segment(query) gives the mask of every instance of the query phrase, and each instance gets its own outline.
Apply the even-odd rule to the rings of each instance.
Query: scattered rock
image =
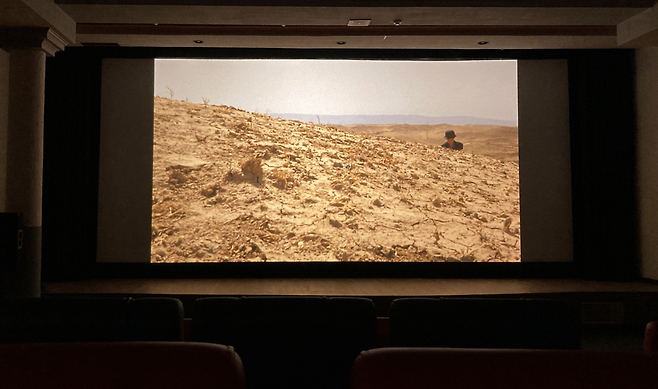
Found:
[[[176,170],[172,170],[169,174],[169,178],[168,182],[173,185],[182,184],[186,184],[189,180],[188,176],[181,171],[177,169]]]
[[[475,260],[475,256],[471,254],[467,254],[469,255],[462,256],[460,261],[463,262],[474,262]]]
[[[331,187],[336,190],[342,190],[343,188],[343,183],[338,181],[336,181],[331,184]]]
[[[331,226],[338,228],[342,227],[342,223],[339,221],[335,219],[330,219],[329,223],[330,223]]]
[[[509,231],[510,226],[512,222],[512,218],[510,217],[509,217],[504,221],[503,226],[503,231]]]
[[[314,204],[319,202],[320,201],[316,198],[309,197],[305,197],[302,202],[305,204]]]
[[[334,255],[338,261],[340,261],[344,262],[349,260],[350,258],[350,256],[348,252],[341,250],[334,252]]]
[[[208,186],[210,187],[206,187],[201,190],[201,194],[206,197],[210,197],[214,196],[217,192],[217,191],[214,186]]]

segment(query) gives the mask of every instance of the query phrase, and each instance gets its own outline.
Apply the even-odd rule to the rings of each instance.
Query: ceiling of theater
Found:
[[[64,31],[66,25],[72,25],[75,31],[72,44],[171,47],[252,47],[330,48],[446,48],[460,49],[599,48],[632,47],[657,44],[658,10],[653,0],[333,0],[56,0],[3,0],[0,6],[0,26],[46,26]]]

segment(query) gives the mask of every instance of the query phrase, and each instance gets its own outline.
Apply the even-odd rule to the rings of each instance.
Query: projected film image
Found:
[[[152,229],[151,262],[454,262],[519,262],[521,255],[517,110],[517,61],[384,61],[338,60],[155,60]]]

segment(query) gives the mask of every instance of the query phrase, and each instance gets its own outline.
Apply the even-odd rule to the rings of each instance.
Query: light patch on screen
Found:
[[[159,262],[515,262],[520,262],[520,228],[516,61],[373,61],[339,60],[156,60],[153,167],[153,189],[151,262]],[[451,131],[463,150],[448,148]]]

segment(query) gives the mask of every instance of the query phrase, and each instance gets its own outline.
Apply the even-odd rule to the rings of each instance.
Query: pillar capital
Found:
[[[0,28],[0,48],[7,51],[25,49],[41,49],[49,56],[54,56],[56,52],[64,49],[70,42],[63,36],[52,29],[47,27],[17,27],[13,28]]]

